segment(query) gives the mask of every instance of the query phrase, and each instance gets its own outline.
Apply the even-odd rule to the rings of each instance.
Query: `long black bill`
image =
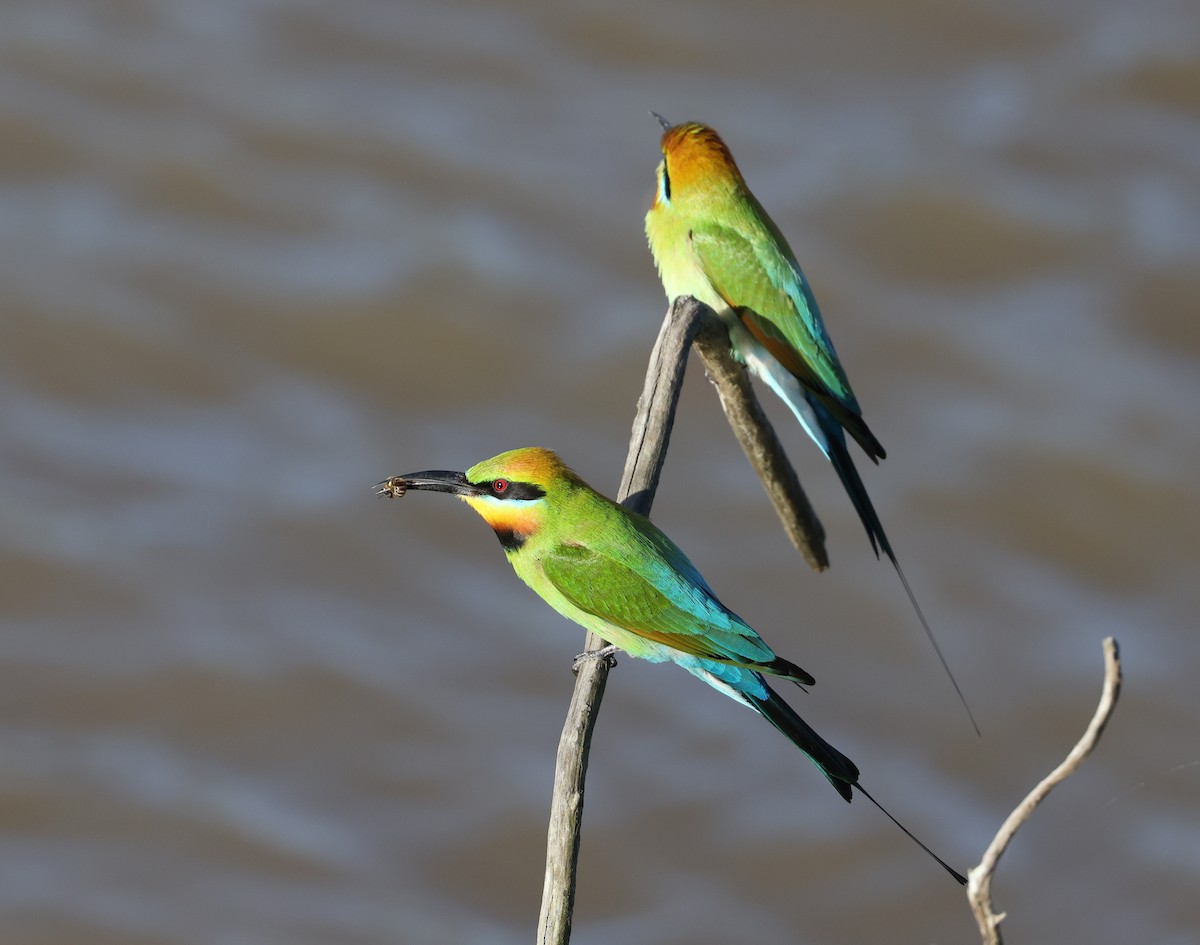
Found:
[[[660,124],[664,130],[668,130],[672,127],[671,123],[659,114],[651,110],[650,113]]]
[[[462,472],[439,470],[429,470],[390,477],[376,485],[375,494],[386,497],[401,497],[409,490],[417,490],[443,492],[458,495],[478,495],[481,491],[479,487],[470,483]]]

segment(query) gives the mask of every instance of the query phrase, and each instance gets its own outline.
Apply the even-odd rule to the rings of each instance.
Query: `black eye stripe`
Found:
[[[488,494],[500,500],[536,500],[545,496],[545,491],[535,484],[519,482],[505,479],[496,479],[477,484]],[[497,489],[496,483],[506,483],[505,487]]]
[[[671,198],[671,193],[670,180],[667,165],[664,159],[661,176],[664,198],[669,202]]]
[[[535,500],[545,496],[545,491],[533,484],[528,483],[510,482],[508,489],[504,494],[504,498],[516,500]]]

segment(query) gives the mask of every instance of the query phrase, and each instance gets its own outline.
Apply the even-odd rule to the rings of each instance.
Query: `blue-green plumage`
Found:
[[[861,785],[857,766],[822,738],[767,684],[766,675],[787,679],[804,686],[814,683],[811,674],[776,654],[754,629],[721,602],[687,556],[656,525],[596,492],[547,449],[522,449],[504,453],[461,473],[438,471],[411,474],[382,483],[381,493],[398,496],[411,489],[450,492],[470,504],[496,532],[516,573],[555,610],[631,655],[651,662],[673,662],[733,699],[755,710],[805,753],[844,799],[850,802],[856,789],[893,819]],[[966,881],[897,822],[900,827],[960,882]]]
[[[879,462],[887,453],[867,425],[856,397],[830,337],[810,285],[784,235],[751,192],[726,145],[712,128],[694,122],[665,127],[655,200],[645,219],[647,238],[668,299],[691,296],[712,308],[728,329],[733,354],[782,399],[829,460],[851,500],[877,556],[882,552],[891,561],[927,636],[968,714],[970,709],[914,595],[848,449],[846,435],[852,436],[872,461]]]

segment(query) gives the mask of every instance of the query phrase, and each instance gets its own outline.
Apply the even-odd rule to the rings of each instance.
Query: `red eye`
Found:
[[[493,481],[492,486],[494,493],[501,494],[507,491],[510,484],[508,480],[501,478]]]

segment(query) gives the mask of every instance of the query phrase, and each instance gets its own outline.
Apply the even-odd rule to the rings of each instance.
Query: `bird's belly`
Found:
[[[664,289],[669,300],[684,296],[690,296],[707,305],[720,315],[732,314],[690,252],[677,252],[661,259],[660,276]]]
[[[635,657],[652,662],[666,662],[676,658],[678,651],[614,624],[600,616],[580,609],[553,586],[535,562],[532,566],[522,561],[520,566],[514,566],[517,574],[555,610],[564,617]]]

